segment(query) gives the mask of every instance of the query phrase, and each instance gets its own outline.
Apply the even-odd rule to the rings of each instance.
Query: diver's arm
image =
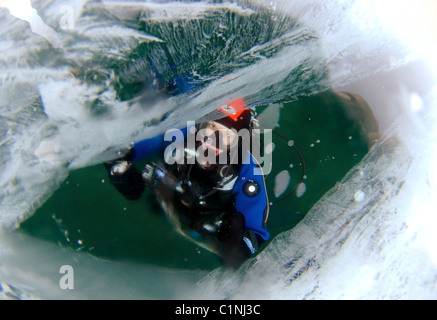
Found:
[[[164,141],[164,135],[158,135],[158,136],[140,141],[134,144],[133,148],[133,152],[131,160],[133,162],[137,162],[159,152],[163,151]]]
[[[170,141],[165,141],[165,133],[151,138],[140,141],[134,144],[133,150],[132,161],[136,162],[151,156],[151,155],[160,153],[164,154],[165,148],[169,145]],[[184,129],[176,130],[182,133],[181,138],[185,139],[187,135],[188,128],[182,128]]]
[[[110,181],[122,195],[124,195],[127,199],[132,200],[138,199],[141,195],[144,189],[144,182],[141,173],[134,165],[134,163],[158,153],[164,153],[164,149],[167,143],[164,138],[164,135],[160,135],[152,138],[146,139],[138,142],[121,157],[112,161],[106,162],[104,165],[108,172]],[[181,131],[186,136],[187,129]]]
[[[124,197],[130,200],[138,199],[141,195],[144,189],[144,182],[140,172],[134,165],[134,163],[160,151],[163,144],[163,136],[158,136],[141,141],[137,143],[132,147],[121,157],[117,159],[104,163],[106,169],[107,169],[110,181]]]

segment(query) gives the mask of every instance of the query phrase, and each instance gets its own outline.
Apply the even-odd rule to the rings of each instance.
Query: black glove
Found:
[[[130,149],[122,158],[108,162],[104,163],[104,165],[108,172],[110,182],[114,185],[119,192],[129,200],[133,200],[138,199],[141,195],[144,189],[144,183],[140,173],[134,166],[131,160],[133,153],[133,149]]]

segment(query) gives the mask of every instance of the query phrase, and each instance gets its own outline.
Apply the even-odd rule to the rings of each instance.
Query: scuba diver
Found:
[[[111,183],[129,200],[138,199],[146,186],[152,189],[159,203],[177,229],[189,238],[201,244],[222,258],[225,265],[236,268],[257,251],[262,243],[268,240],[270,235],[266,228],[269,209],[269,204],[262,169],[249,148],[245,147],[243,141],[251,131],[254,119],[251,111],[245,104],[243,99],[237,99],[214,111],[200,120],[198,124],[179,130],[182,134],[173,136],[172,143],[163,135],[141,141],[133,145],[121,158],[105,163]],[[146,164],[142,171],[138,170],[135,165],[139,161],[160,153],[165,155],[159,162]],[[179,151],[172,148],[176,144],[180,147],[179,158],[174,156]],[[190,138],[195,133],[196,139],[190,142]]]

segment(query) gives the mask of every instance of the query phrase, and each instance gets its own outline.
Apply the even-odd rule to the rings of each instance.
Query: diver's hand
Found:
[[[107,169],[110,181],[123,196],[130,200],[138,199],[141,195],[144,189],[144,183],[141,174],[135,167],[132,162],[128,160],[130,157],[129,153],[122,158],[108,162],[104,163],[106,169]]]

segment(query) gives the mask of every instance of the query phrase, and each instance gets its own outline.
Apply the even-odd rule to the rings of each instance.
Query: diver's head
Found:
[[[236,139],[238,139],[238,134],[236,130],[227,126],[226,126],[219,122],[210,120],[210,121],[202,123],[200,133],[203,136],[199,139],[204,148],[209,148],[211,151],[216,152],[217,157],[221,153],[226,151],[232,147],[236,146]]]
[[[205,152],[206,149],[218,158],[229,160],[229,157],[223,157],[223,154],[228,155],[232,149],[238,147],[242,129],[249,129],[251,120],[251,113],[244,103],[243,99],[238,99],[218,109],[213,112],[214,117],[207,118],[201,123],[199,132],[202,137],[198,140]],[[215,163],[222,163],[220,161]]]
[[[204,138],[202,140],[203,143],[215,143],[215,147],[219,148],[224,152],[223,147],[228,149],[236,145],[238,138],[238,132],[243,129],[249,129],[251,121],[251,113],[249,108],[245,105],[244,100],[240,98],[231,102],[226,105],[219,108],[212,113],[215,116],[209,119],[203,121],[200,127],[203,131]]]

